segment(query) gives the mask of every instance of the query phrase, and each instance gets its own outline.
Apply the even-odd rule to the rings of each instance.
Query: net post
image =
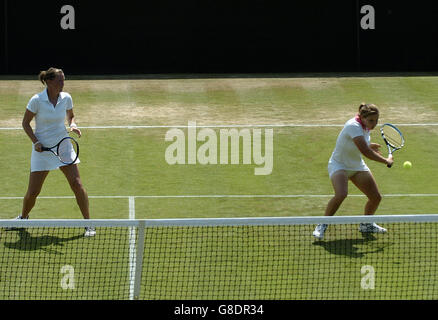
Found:
[[[129,288],[129,300],[134,300],[135,273],[136,262],[137,256],[136,247],[137,245],[136,240],[137,230],[137,226],[133,226],[129,228],[129,283],[130,281]],[[129,220],[135,220],[135,198],[131,196],[128,197],[129,203]]]
[[[133,296],[134,300],[139,300],[140,296],[141,283],[142,273],[142,269],[144,252],[145,230],[145,220],[138,220],[138,236],[137,240],[136,261],[135,269],[134,288],[134,294]]]

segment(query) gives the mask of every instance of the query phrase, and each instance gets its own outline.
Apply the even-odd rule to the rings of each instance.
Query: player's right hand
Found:
[[[35,151],[40,152],[44,151],[42,149],[42,144],[39,142],[38,142],[34,145]]]
[[[387,166],[390,167],[393,165],[394,159],[393,161],[393,157],[391,154],[387,159]]]

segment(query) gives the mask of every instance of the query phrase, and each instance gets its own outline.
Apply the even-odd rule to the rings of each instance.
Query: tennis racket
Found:
[[[70,137],[64,137],[58,144],[50,148],[42,146],[42,151],[49,151],[53,153],[62,163],[69,165],[74,164],[78,158],[79,152],[79,146],[77,142],[74,138]]]
[[[399,129],[395,126],[391,124],[387,123],[384,123],[380,129],[382,137],[386,144],[388,149],[388,154],[391,155],[396,151],[400,149],[404,146],[405,141],[403,135]],[[392,165],[388,165],[389,169]]]

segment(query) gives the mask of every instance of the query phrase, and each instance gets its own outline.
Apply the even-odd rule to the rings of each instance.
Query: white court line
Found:
[[[135,227],[130,227],[129,230],[129,300],[134,300],[134,295],[135,279],[136,273],[135,275],[136,261],[136,231]],[[135,219],[135,197],[129,196],[129,217],[130,221]]]
[[[129,215],[135,217],[135,206],[134,199],[139,198],[161,199],[180,198],[322,198],[333,197],[333,194],[319,194],[321,195],[313,194],[290,194],[288,195],[148,195],[126,196],[122,196],[118,195],[114,196],[89,196],[90,199],[129,199],[130,207]],[[438,197],[438,194],[429,193],[431,194],[383,194],[382,197]],[[75,199],[75,196],[39,196],[38,199]],[[0,200],[22,200],[23,196],[2,196]],[[359,194],[352,194],[347,197],[365,197],[365,195]]]
[[[129,196],[129,219],[131,220],[135,220],[135,197],[133,196]]]
[[[197,125],[196,124],[196,128],[247,128],[254,127],[252,128],[261,127],[273,128],[294,127],[308,127],[312,128],[317,127],[343,127],[345,124],[256,124],[234,125],[233,124],[225,125],[220,124],[218,125]],[[122,126],[80,126],[79,129],[144,129],[167,128],[190,128],[195,126],[181,125],[126,125]],[[401,127],[415,127],[438,126],[438,123],[409,123],[401,124],[394,123],[394,125]],[[9,130],[23,130],[23,127],[0,127],[0,130],[6,131]]]

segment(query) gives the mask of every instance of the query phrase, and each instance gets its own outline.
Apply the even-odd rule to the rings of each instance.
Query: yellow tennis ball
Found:
[[[405,161],[403,165],[403,166],[405,169],[409,169],[412,168],[412,163],[409,161]]]

